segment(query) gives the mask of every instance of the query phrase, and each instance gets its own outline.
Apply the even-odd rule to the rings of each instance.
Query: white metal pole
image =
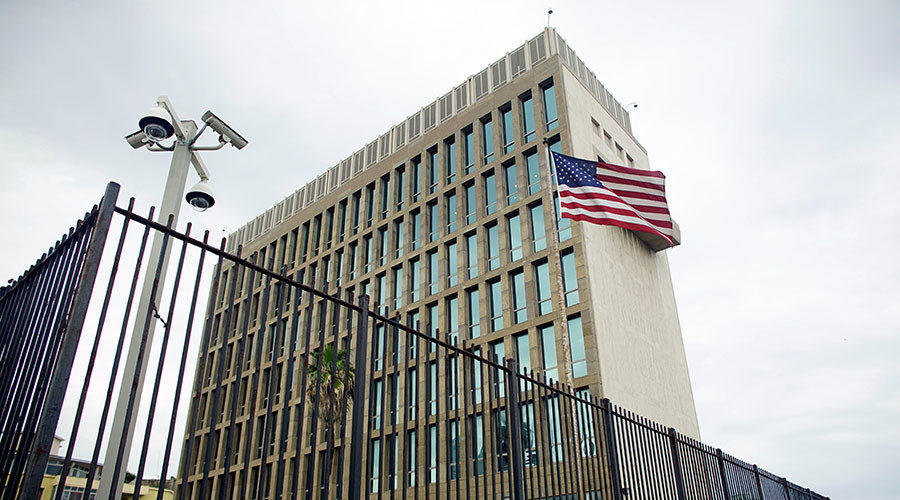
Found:
[[[148,364],[146,359],[141,360],[140,372],[136,385],[135,399],[131,412],[128,429],[124,429],[128,403],[134,380],[145,322],[151,302],[157,304],[162,293],[170,253],[172,245],[168,245],[164,257],[156,297],[151,297],[154,280],[152,274],[159,260],[162,249],[163,232],[155,231],[147,264],[147,271],[143,284],[123,373],[105,457],[103,470],[96,498],[109,499],[121,498],[127,464],[140,405],[142,388]],[[191,159],[191,152],[186,141],[196,133],[197,127],[192,122],[181,122],[185,138],[177,137],[157,222],[166,224],[171,213],[173,217],[173,227],[177,224]],[[145,359],[151,349],[156,319],[151,316],[144,354]],[[124,440],[124,453],[119,469],[117,485],[111,484],[119,448]]]

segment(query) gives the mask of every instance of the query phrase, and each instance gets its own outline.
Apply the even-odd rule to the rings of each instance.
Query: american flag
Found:
[[[661,172],[636,169],[576,158],[551,151],[552,160],[556,170],[561,212],[561,217],[603,225],[612,225],[632,230],[650,233],[663,238],[673,245],[673,227],[665,196],[664,176]]]

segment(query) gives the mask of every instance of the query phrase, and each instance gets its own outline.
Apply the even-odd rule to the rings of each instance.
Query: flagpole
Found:
[[[557,200],[559,200],[558,186],[554,163],[546,137],[543,142],[551,185],[556,196],[553,200],[553,227],[551,245],[558,272],[555,273],[558,293],[557,297],[558,305],[561,315],[559,341],[567,361],[563,365],[563,381],[568,388],[575,390],[574,373],[574,366],[568,328],[568,318],[566,306],[564,285],[562,275],[562,262],[560,252],[559,227],[557,213],[561,213],[561,206],[557,212]],[[569,398],[573,425],[572,433],[576,446],[575,453],[576,465],[581,458],[582,444],[579,426],[574,424],[578,415],[578,403],[573,399]],[[574,476],[579,485],[579,491],[585,491],[579,474]]]

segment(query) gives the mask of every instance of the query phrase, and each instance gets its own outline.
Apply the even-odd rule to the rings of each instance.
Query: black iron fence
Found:
[[[494,345],[461,338],[459,331],[442,332],[419,319],[417,310],[389,314],[386,304],[370,304],[363,285],[343,289],[307,267],[288,275],[288,264],[276,252],[232,255],[208,243],[208,233],[199,240],[152,221],[153,210],[145,217],[115,206],[118,186],[111,185],[102,201],[70,233],[0,296],[0,431],[0,498],[35,498],[51,489],[55,499],[96,489],[98,476],[134,470],[130,484],[157,498],[331,498],[694,499],[819,499],[824,497],[597,397],[589,388],[573,388],[532,369],[529,357],[506,356]],[[146,398],[132,397],[128,405],[140,405],[141,422],[130,457],[120,448],[117,463],[99,464],[115,390],[118,374],[138,281],[149,278],[161,283],[161,262],[143,262],[148,235],[159,232],[178,260],[156,304],[148,308],[162,334],[159,347],[145,346],[143,363],[152,368]],[[50,454],[55,432],[67,440],[65,454]],[[110,231],[118,238],[101,269],[100,257]],[[98,274],[104,296],[89,300]],[[101,338],[107,323],[120,325],[116,335]],[[79,342],[86,316],[97,324]],[[205,309],[199,295],[209,282],[210,291]],[[185,374],[195,374],[189,395]],[[67,388],[70,375],[79,383]]]

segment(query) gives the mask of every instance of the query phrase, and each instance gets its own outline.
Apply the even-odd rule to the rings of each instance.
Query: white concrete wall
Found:
[[[629,231],[611,226],[600,226],[578,222],[584,234],[586,271],[588,278],[603,394],[617,404],[699,439],[699,429],[666,252],[653,253]],[[608,163],[625,164],[619,158],[613,141],[613,150],[607,146],[602,130],[606,129],[633,159],[635,168],[650,168],[644,149],[618,125],[566,67],[562,71],[566,115],[575,157],[595,159],[599,153]],[[591,118],[600,124],[599,135]]]

